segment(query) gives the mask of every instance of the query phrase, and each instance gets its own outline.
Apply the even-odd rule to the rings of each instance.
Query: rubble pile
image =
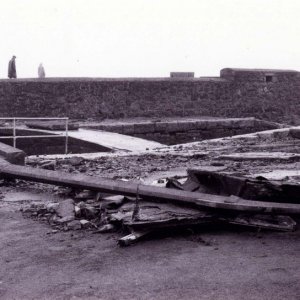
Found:
[[[225,224],[288,231],[296,229],[296,223],[293,219],[300,211],[299,188],[300,184],[298,171],[300,166],[299,136],[288,129],[281,129],[270,132],[260,132],[253,134],[205,141],[157,149],[147,153],[133,155],[107,156],[90,159],[79,157],[54,158],[45,160],[40,157],[29,157],[26,163],[34,169],[44,169],[42,173],[36,172],[35,181],[40,182],[40,175],[47,184],[50,180],[59,186],[61,182],[65,186],[71,183],[73,187],[66,195],[61,195],[65,198],[62,202],[26,208],[23,213],[48,222],[56,230],[74,230],[85,229],[100,233],[117,231],[128,234],[118,240],[121,245],[128,245],[154,232],[164,232],[175,229],[212,224]],[[147,179],[159,176],[164,172],[173,172],[171,176],[181,174],[187,170],[188,176],[186,182],[173,178],[156,181],[160,186],[181,191],[186,194],[166,193],[142,184]],[[82,189],[89,189],[92,184],[95,190],[111,188],[112,194],[97,193],[87,190],[74,190],[74,185],[78,188],[80,184]],[[21,170],[19,175],[13,170],[9,171],[15,176],[30,178],[29,171]],[[289,174],[278,180],[267,179],[279,174]],[[139,184],[144,194],[129,183]],[[63,181],[59,173],[67,174],[68,180]],[[198,195],[188,199],[190,192]],[[105,182],[110,178],[117,182]],[[122,183],[129,182],[128,186]],[[171,198],[176,194],[177,198]]]
[[[55,232],[59,230],[80,230],[84,229],[91,230],[96,233],[121,232],[127,234],[118,240],[120,246],[127,246],[140,240],[153,233],[162,232],[168,232],[182,228],[192,228],[202,226],[209,224],[230,224],[249,227],[264,228],[270,230],[293,231],[296,227],[296,223],[290,216],[271,213],[243,211],[233,210],[237,196],[228,197],[229,204],[233,209],[226,210],[218,208],[194,207],[187,205],[180,205],[177,203],[164,203],[142,199],[137,189],[136,197],[131,197],[120,195],[110,195],[94,192],[87,190],[80,191],[68,190],[69,197],[71,194],[73,198],[67,198],[59,202],[44,204],[33,204],[29,207],[22,209],[24,215],[49,223]],[[205,182],[192,181],[189,177],[183,184],[175,178],[169,178],[167,179],[158,181],[161,186],[163,184],[170,188],[184,190],[195,190],[205,186]],[[210,188],[210,194],[215,192]]]
[[[75,195],[74,199],[68,198],[58,202],[51,202],[46,204],[42,203],[33,203],[28,207],[22,207],[21,210],[24,216],[29,216],[45,222],[49,223],[54,230],[74,230],[90,228],[97,228],[101,222],[101,206],[92,199],[95,193],[88,191],[84,191]],[[68,193],[72,195],[73,191]]]
[[[32,157],[27,160],[26,164],[29,166],[45,169],[63,171],[67,173],[78,174],[82,173],[93,176],[104,176],[108,178],[119,179],[127,179],[129,180],[139,178],[145,178],[154,173],[155,172],[164,172],[179,167],[186,167],[187,163],[189,165],[199,166],[203,163],[196,157],[185,157],[181,155],[161,154],[163,155],[147,154],[143,154],[141,155],[105,157],[101,157],[93,159],[86,159],[79,157],[50,159],[45,160],[45,159],[38,157]]]

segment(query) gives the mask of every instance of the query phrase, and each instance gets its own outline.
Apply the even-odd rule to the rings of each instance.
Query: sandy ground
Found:
[[[53,200],[52,186],[41,189],[42,185],[25,187],[1,187],[2,199],[0,203],[1,237],[0,299],[231,299],[300,299],[300,255],[300,229],[292,233],[260,231],[236,227],[214,227],[206,225],[194,231],[188,230],[173,233],[169,232],[162,236],[153,236],[130,247],[120,249],[116,240],[125,234],[120,233],[106,234],[93,234],[93,231],[85,230],[53,233],[49,225],[23,216],[19,210],[21,206],[34,202],[45,202]]]

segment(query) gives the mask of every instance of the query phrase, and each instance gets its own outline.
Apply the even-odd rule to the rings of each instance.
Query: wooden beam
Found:
[[[40,169],[9,164],[10,163],[2,163],[0,166],[0,173],[3,178],[12,178],[57,185],[99,191],[112,194],[118,194],[130,196],[136,196],[138,188],[140,197],[146,200],[157,202],[168,202],[180,205],[186,205],[197,207],[206,207],[231,210],[267,213],[294,214],[300,214],[300,204],[266,202],[247,200],[236,197],[230,197],[176,190],[153,186],[102,178],[94,176],[90,176],[79,174],[71,174],[63,172]]]

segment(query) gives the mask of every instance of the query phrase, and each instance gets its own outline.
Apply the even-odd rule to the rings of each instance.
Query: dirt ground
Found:
[[[48,202],[59,196],[57,188],[47,185],[26,183],[19,180],[17,186],[0,184],[0,221],[1,252],[0,285],[0,299],[231,299],[300,299],[300,227],[294,232],[275,232],[231,226],[203,225],[197,229],[187,229],[158,236],[153,236],[130,247],[120,248],[116,242],[124,233],[94,234],[92,230],[62,231],[55,231],[46,223],[23,216],[19,208],[33,202]],[[188,157],[180,155],[176,156],[167,153],[122,157],[100,158],[92,161],[76,159],[67,162],[59,159],[55,160],[55,168],[60,171],[113,178],[122,178],[146,181],[172,174],[182,175],[187,167],[221,165],[230,169],[245,173],[268,171],[275,169],[299,169],[299,162],[249,162],[217,161],[213,152],[204,159],[198,154],[202,151],[207,151],[207,145],[197,148],[195,153]],[[39,167],[41,158],[31,159],[26,162],[34,167]],[[223,145],[221,150],[222,154],[229,145]]]
[[[120,248],[117,244],[117,239],[125,235],[121,233],[105,234],[94,234],[92,230],[66,231],[54,232],[48,224],[23,216],[19,208],[31,202],[41,202],[50,201],[54,196],[50,186],[41,188],[41,185],[23,186],[18,187],[1,187],[2,197],[0,208],[0,217],[1,223],[0,232],[1,240],[0,299],[213,299],[300,299],[300,255],[300,229],[290,233],[284,232],[259,231],[231,226],[223,227],[204,225],[198,229],[166,233],[160,236],[153,236],[130,247]]]
[[[290,233],[268,232],[259,232],[231,227],[221,228],[204,227],[193,233],[186,231],[168,236],[155,237],[126,248],[120,248],[116,242],[119,234],[94,234],[90,231],[77,231],[52,233],[48,225],[22,216],[20,212],[15,210],[18,204],[8,204],[1,207],[0,213],[1,225],[0,230],[1,240],[0,299],[231,299],[300,299],[299,271],[300,231]]]

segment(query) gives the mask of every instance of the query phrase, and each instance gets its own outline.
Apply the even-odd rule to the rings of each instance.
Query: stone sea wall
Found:
[[[293,71],[222,69],[220,77],[212,78],[137,78],[125,79],[75,78],[18,79],[14,80],[0,80],[0,117],[69,117],[73,119],[86,119],[91,118],[100,119],[109,118],[199,116],[230,117],[255,117],[261,119],[291,123],[297,122],[300,111],[300,81],[299,72]]]

